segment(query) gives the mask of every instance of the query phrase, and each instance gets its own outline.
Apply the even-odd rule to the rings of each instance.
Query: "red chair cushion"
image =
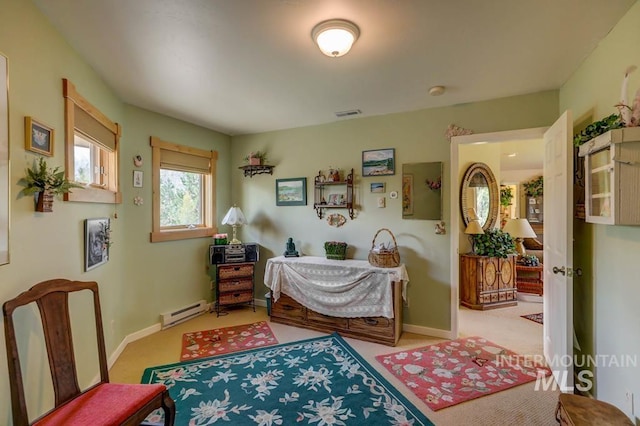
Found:
[[[73,426],[84,426],[88,425],[97,426],[113,426],[122,424],[129,416],[135,413],[140,409],[151,399],[164,391],[166,387],[161,384],[150,385],[146,384],[126,384],[104,383],[93,388],[54,410],[33,424],[39,426],[52,426],[56,425]]]

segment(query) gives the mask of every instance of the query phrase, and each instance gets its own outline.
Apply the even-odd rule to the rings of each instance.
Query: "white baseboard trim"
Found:
[[[135,341],[155,333],[161,330],[161,324],[157,323],[153,325],[146,328],[130,334],[126,336],[120,344],[111,355],[108,360],[108,368],[110,369],[124,350],[128,344]]]
[[[447,339],[456,339],[452,335],[452,331],[450,330],[437,329],[433,328],[415,325],[409,324],[403,324],[403,331],[409,332],[417,334],[435,337]]]
[[[267,307],[267,303],[266,300],[260,299],[254,299],[254,302],[255,306]]]

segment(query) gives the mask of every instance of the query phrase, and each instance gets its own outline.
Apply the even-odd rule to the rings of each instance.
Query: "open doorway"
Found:
[[[470,310],[459,306],[459,254],[469,252],[471,247],[462,227],[459,189],[461,180],[468,166],[474,162],[482,162],[488,165],[494,173],[500,190],[500,183],[512,194],[511,202],[499,209],[497,224],[500,229],[509,218],[528,218],[542,241],[544,234],[544,222],[541,214],[543,205],[542,197],[532,205],[522,184],[533,180],[543,175],[544,144],[543,139],[545,128],[539,128],[479,135],[471,135],[452,138],[451,156],[452,160],[451,180],[453,189],[451,200],[452,224],[451,264],[452,276],[452,333],[454,337],[460,335],[482,335],[489,338],[486,332],[477,334],[475,330],[491,330],[492,334],[500,333],[500,328],[505,331],[495,343],[526,353],[541,353],[543,344],[542,326],[520,318],[520,314],[543,312],[543,297],[537,294],[521,294],[518,307],[508,307],[489,310]],[[525,342],[517,342],[527,330],[534,330],[535,345]],[[542,259],[543,249],[534,252]]]

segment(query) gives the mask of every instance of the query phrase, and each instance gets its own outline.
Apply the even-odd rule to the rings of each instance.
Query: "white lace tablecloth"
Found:
[[[267,260],[263,283],[272,290],[272,300],[275,304],[282,291],[305,306],[321,314],[340,317],[371,317],[380,316],[390,318],[394,318],[393,305],[392,282],[402,281],[402,297],[406,301],[406,288],[409,278],[404,263],[395,268],[383,268],[375,267],[363,260],[333,260],[314,256],[292,257],[279,256]]]

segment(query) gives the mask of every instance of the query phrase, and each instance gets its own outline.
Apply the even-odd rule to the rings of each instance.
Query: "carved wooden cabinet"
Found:
[[[469,254],[460,255],[460,287],[460,303],[465,307],[482,310],[500,307],[517,305],[517,290],[515,284],[515,262],[516,256],[510,256],[503,258],[480,256]]]

